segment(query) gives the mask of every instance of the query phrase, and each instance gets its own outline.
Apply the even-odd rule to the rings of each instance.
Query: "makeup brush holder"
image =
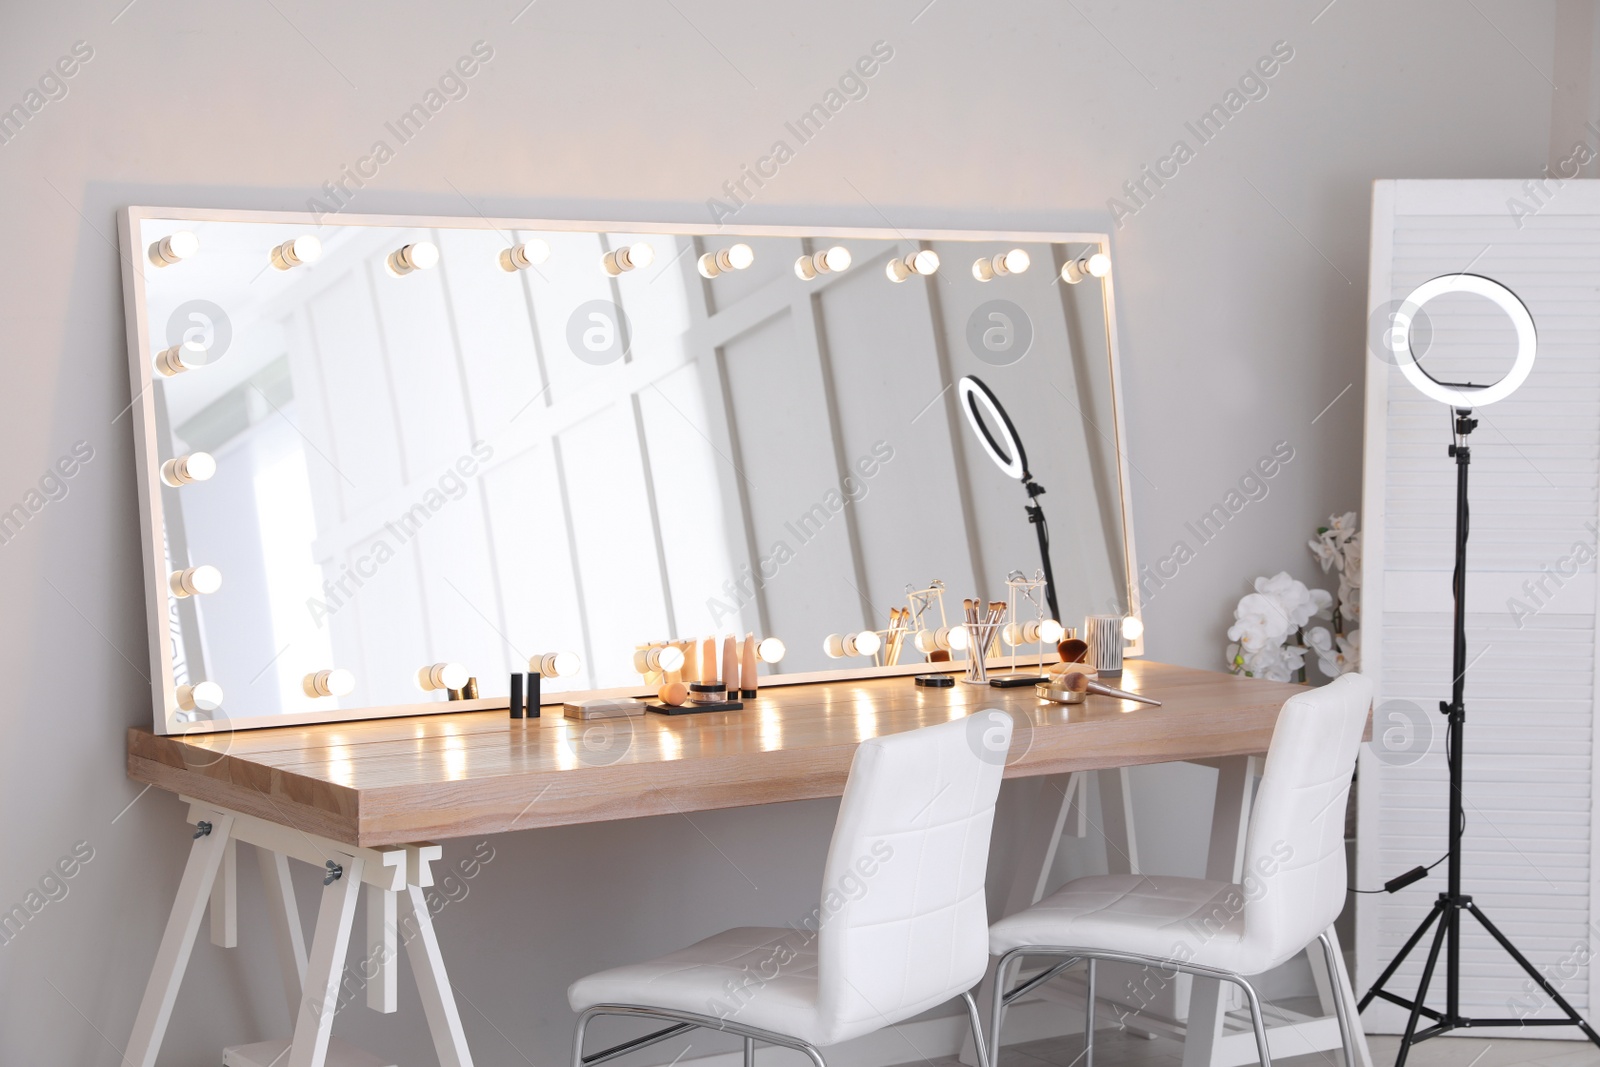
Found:
[[[1100,676],[1120,676],[1123,668],[1123,646],[1122,615],[1093,615],[1086,618],[1084,640],[1088,646],[1086,661],[1092,665]]]
[[[989,686],[990,680],[987,670],[986,657],[1002,625],[1000,621],[993,622],[967,623],[965,627],[969,637],[967,670],[962,682],[967,684]]]

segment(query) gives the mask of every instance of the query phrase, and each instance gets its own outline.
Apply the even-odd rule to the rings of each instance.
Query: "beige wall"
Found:
[[[1322,517],[1357,504],[1369,182],[1376,177],[1533,177],[1549,158],[1555,16],[1552,3],[1447,3],[979,4],[959,0],[766,6],[706,0],[604,4],[317,5],[294,0],[236,5],[113,0],[88,7],[9,4],[0,35],[0,107],[16,101],[80,40],[94,53],[0,152],[0,188],[7,220],[0,274],[7,377],[0,432],[0,511],[19,501],[80,440],[94,456],[0,551],[0,666],[12,681],[0,746],[0,909],[21,901],[80,840],[94,856],[0,953],[0,1063],[113,1064],[126,1036],[189,839],[174,799],[154,792],[139,799],[122,774],[123,728],[148,722],[144,613],[137,544],[114,210],[128,203],[298,208],[384,137],[396,152],[355,196],[351,210],[700,220],[724,183],[758,161],[876,40],[890,42],[894,58],[738,212],[739,221],[1051,228],[1108,226],[1107,199],[1162,156],[1280,40],[1294,56],[1115,233],[1140,558],[1154,564],[1278,440],[1296,449],[1265,500],[1250,505],[1149,602],[1149,652],[1160,659],[1218,667],[1231,605],[1257,572],[1315,573],[1302,543]],[[558,1063],[570,1030],[562,987],[579,974],[739,922],[780,922],[810,908],[833,808],[818,803],[496,838],[496,856],[439,922],[480,1063]],[[251,926],[237,956],[199,947],[163,1063],[215,1064],[222,1043],[270,1036],[286,1029],[263,934]],[[1144,851],[1170,870],[1194,870],[1204,808],[1163,802],[1194,775],[1141,772]],[[481,39],[494,57],[405,145],[385,130]],[[425,1045],[409,981],[399,1021],[353,1009],[340,1030],[378,1050],[409,1056]],[[244,906],[260,898],[247,875]]]

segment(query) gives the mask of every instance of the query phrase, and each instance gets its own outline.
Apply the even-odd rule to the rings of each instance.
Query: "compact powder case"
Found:
[[[1080,704],[1086,702],[1087,692],[1075,691],[1055,685],[1050,682],[1042,682],[1035,685],[1036,692],[1041,699],[1063,704]]]
[[[917,675],[914,680],[917,687],[936,688],[952,688],[955,683],[954,677],[946,674]]]
[[[692,683],[689,687],[689,702],[699,704],[717,704],[727,702],[727,693],[725,687],[719,683]]]

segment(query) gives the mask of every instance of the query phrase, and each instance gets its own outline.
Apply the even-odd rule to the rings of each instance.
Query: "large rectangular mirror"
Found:
[[[780,638],[788,648],[771,681],[839,668],[903,670],[924,658],[911,641],[841,662],[825,654],[827,635],[886,630],[911,591],[943,582],[952,624],[964,598],[1005,599],[1007,576],[1041,572],[1039,529],[1024,509],[1042,505],[1061,622],[1138,613],[1107,235],[692,227],[514,220],[374,217],[130,208],[122,223],[158,732],[247,727],[504,706],[510,677],[538,653],[576,652],[576,672],[544,679],[544,691],[642,692],[633,653],[648,642],[736,633]],[[977,376],[1005,408],[1042,497],[1031,497],[969,424],[959,380]],[[476,701],[419,689],[419,670],[456,663],[477,680]]]

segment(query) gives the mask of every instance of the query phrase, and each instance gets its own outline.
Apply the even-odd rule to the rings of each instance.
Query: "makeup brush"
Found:
[[[1082,692],[1107,696],[1160,707],[1161,702],[1090,679],[1087,674],[1072,673],[1063,676],[1057,684],[1061,688],[1076,692]]]
[[[1063,663],[1082,663],[1086,660],[1088,649],[1087,643],[1077,638],[1068,637],[1058,642],[1057,647],[1058,654]]]

